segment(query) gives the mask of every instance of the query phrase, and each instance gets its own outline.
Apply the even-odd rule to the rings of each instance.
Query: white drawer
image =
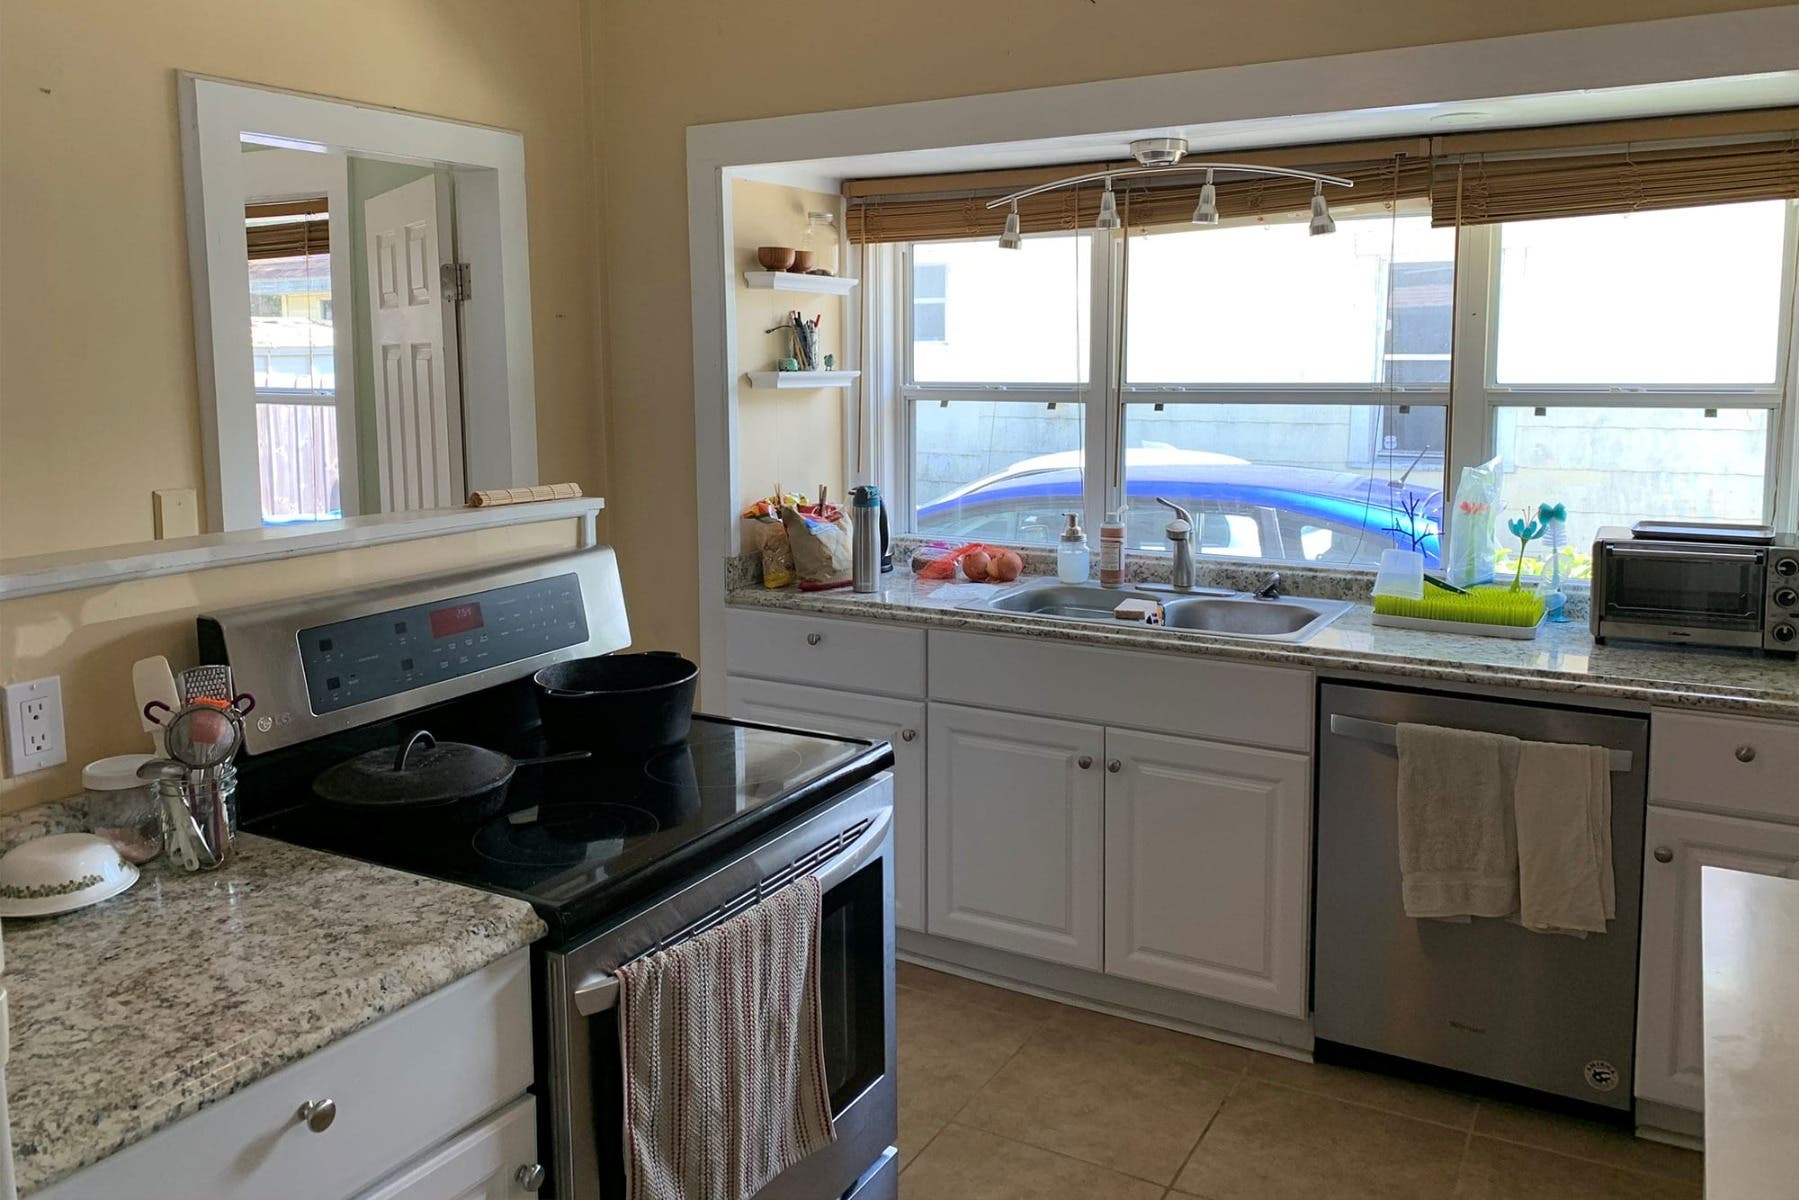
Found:
[[[38,1193],[42,1200],[90,1200],[101,1197],[165,1200],[338,1200],[352,1195],[478,1119],[521,1096],[533,1080],[529,955],[521,950],[398,1011]],[[296,1116],[302,1103],[330,1098],[336,1104],[336,1117],[323,1132],[314,1133]]]
[[[733,608],[727,610],[727,669],[730,674],[821,685],[873,693],[922,697],[925,689],[925,634],[923,630],[871,623]]]
[[[1695,714],[1678,710],[1654,710],[1651,729],[1650,803],[1777,819],[1790,822],[1799,821],[1799,724]]]
[[[933,630],[929,642],[930,698],[1008,711],[1039,714],[1235,743],[1309,752],[1312,740],[1312,676],[1308,671],[1205,659],[1189,655],[1148,653],[1073,645],[1045,640]]]

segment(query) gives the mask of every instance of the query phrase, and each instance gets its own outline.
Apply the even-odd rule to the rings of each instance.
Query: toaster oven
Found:
[[[1631,529],[1610,527],[1599,530],[1593,551],[1591,625],[1594,640],[1601,645],[1614,638],[1675,644],[1755,649],[1789,656],[1799,653],[1799,538],[1760,527],[1643,523]]]

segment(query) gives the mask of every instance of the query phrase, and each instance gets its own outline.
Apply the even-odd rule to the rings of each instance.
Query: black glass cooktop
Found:
[[[893,753],[885,745],[696,716],[686,744],[640,756],[596,755],[588,760],[519,766],[500,813],[481,823],[453,814],[374,824],[314,801],[294,783],[323,762],[350,756],[361,746],[314,744],[306,764],[241,761],[239,794],[246,802],[242,827],[247,831],[526,899],[539,910],[557,941],[577,936],[630,901],[675,884],[698,867],[891,766]],[[455,727],[454,714],[443,714],[435,724],[422,715],[408,724],[459,740],[478,740]],[[484,743],[521,757],[544,749],[524,735],[490,738]],[[288,804],[270,803],[277,790],[285,790]],[[401,727],[386,734],[399,741]]]

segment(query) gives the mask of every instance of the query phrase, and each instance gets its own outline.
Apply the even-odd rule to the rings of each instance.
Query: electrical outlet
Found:
[[[52,676],[33,681],[5,685],[3,689],[4,719],[7,733],[8,775],[17,776],[66,763],[67,753],[59,676]]]

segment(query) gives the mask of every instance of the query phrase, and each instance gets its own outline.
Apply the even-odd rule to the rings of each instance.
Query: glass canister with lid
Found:
[[[163,847],[160,807],[153,782],[138,778],[138,769],[154,757],[146,754],[126,754],[100,759],[85,765],[82,779],[90,826],[95,834],[105,838],[130,862],[140,864],[154,859]]]

